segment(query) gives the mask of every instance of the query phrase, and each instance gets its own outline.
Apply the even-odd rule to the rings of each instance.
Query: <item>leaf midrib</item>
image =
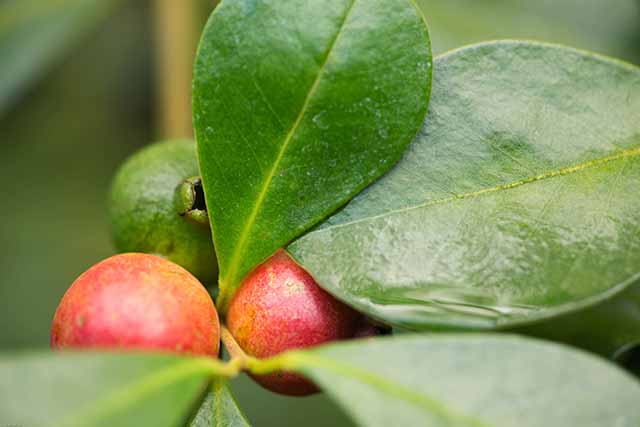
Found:
[[[222,397],[221,395],[223,391],[223,383],[219,380],[214,381],[212,389],[214,393],[213,396],[215,424],[215,427],[224,427],[222,424],[222,413],[221,409],[222,405]]]
[[[281,162],[288,147],[303,119],[310,103],[320,83],[322,77],[325,73],[327,65],[355,5],[358,0],[351,0],[339,26],[335,36],[331,42],[313,83],[308,92],[304,102],[292,126],[286,136],[274,163],[257,197],[252,210],[243,228],[230,260],[229,268],[225,277],[220,283],[221,297],[225,294],[225,290],[229,285],[229,280],[235,279],[239,266],[239,261],[247,245],[248,238],[263,204],[272,181],[275,176]]]
[[[454,409],[440,401],[429,396],[366,370],[358,368],[346,363],[340,363],[330,358],[303,352],[295,352],[287,355],[284,364],[290,365],[289,369],[312,367],[329,371],[342,376],[350,378],[383,391],[400,399],[449,421],[460,421],[469,426],[480,427],[492,427],[479,419]]]
[[[222,379],[218,379],[213,382],[212,388],[214,392],[213,401],[214,399],[214,407],[215,427],[227,427],[238,426],[239,424],[235,422],[236,416],[242,419],[245,426],[250,426],[250,424],[244,415],[238,407],[236,402],[231,393]],[[234,417],[227,417],[223,420],[223,409],[224,405],[223,400],[225,397],[229,400],[233,401],[236,411],[234,411]],[[229,420],[234,420],[233,425]]]
[[[565,176],[602,166],[615,161],[640,157],[640,146],[632,148],[624,149],[619,151],[611,155],[594,159],[581,163],[536,175],[512,182],[461,194],[457,194],[449,197],[433,200],[413,206],[406,207],[392,210],[373,216],[360,218],[352,221],[328,226],[314,231],[312,234],[320,233],[337,229],[382,218],[429,207],[482,196],[500,191],[509,190],[520,187],[527,184],[531,184],[553,178]]]
[[[165,368],[150,373],[129,384],[120,386],[116,389],[109,392],[104,396],[95,400],[75,414],[62,419],[58,424],[62,425],[89,425],[96,420],[111,415],[128,407],[168,385],[186,378],[190,375],[202,374],[213,375],[232,375],[227,366],[210,360],[195,359],[177,362]]]

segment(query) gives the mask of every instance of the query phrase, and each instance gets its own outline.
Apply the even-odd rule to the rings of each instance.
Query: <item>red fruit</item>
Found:
[[[132,253],[113,256],[93,266],[79,277],[66,292],[55,313],[51,334],[51,348],[86,348],[159,350],[214,356],[218,355],[220,331],[217,312],[209,295],[200,282],[183,268],[171,262],[152,255]]]
[[[242,349],[250,355],[259,358],[266,358],[288,350],[309,347],[336,340],[351,338],[355,333],[360,316],[357,312],[337,300],[320,288],[311,276],[291,259],[284,251],[280,250],[264,263],[255,269],[243,282],[231,301],[227,316],[227,324],[230,331]],[[253,377],[256,381],[269,390],[287,395],[300,396],[311,394],[318,391],[315,385],[298,375],[285,372]]]

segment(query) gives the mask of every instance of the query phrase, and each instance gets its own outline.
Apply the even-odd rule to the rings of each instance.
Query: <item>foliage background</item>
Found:
[[[35,56],[51,50],[63,52],[47,62],[36,62],[35,79],[20,87],[0,113],[0,302],[0,350],[42,348],[48,345],[49,327],[56,305],[69,284],[90,265],[112,254],[105,203],[111,176],[124,158],[146,143],[167,136],[190,135],[188,95],[190,68],[197,36],[213,5],[211,1],[141,1],[115,3],[104,18],[80,33],[61,50],[54,40],[45,38]],[[640,64],[640,1],[630,0],[418,0],[430,25],[436,53],[471,42],[502,37],[539,39],[560,42],[620,57]],[[349,425],[341,411],[323,396],[295,400],[265,393],[244,377],[232,383],[235,393],[253,424],[261,426],[292,425]],[[10,70],[17,54],[7,48],[7,27],[34,1],[0,0],[0,69]],[[38,4],[61,8],[71,1],[39,0]],[[0,96],[10,78],[23,77],[0,72]],[[41,20],[26,29],[34,32],[48,23]],[[71,21],[64,25],[79,25]]]

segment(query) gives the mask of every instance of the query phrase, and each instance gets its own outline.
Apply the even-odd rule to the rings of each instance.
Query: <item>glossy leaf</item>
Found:
[[[224,307],[243,276],[278,249],[324,218],[378,177],[395,163],[416,134],[425,115],[430,91],[431,59],[427,27],[411,0],[252,1],[226,0],[214,11],[203,33],[194,70],[194,119],[200,165],[220,269],[220,290],[219,307]]]
[[[245,416],[239,408],[226,382],[222,378],[212,382],[212,390],[206,397],[190,424],[190,427],[249,427],[250,425]]]
[[[602,359],[564,346],[509,335],[441,334],[429,336],[407,336],[363,341],[318,348],[309,352],[291,354],[284,364],[310,377],[318,384],[361,425],[370,427],[405,426],[440,427],[601,427],[605,426],[634,427],[640,424],[640,384],[628,374]]]
[[[140,426],[143,419],[145,425],[157,427],[182,426],[188,420],[195,405],[205,392],[212,375],[224,369],[220,364],[210,359],[196,358],[189,359],[175,356],[146,354],[108,354],[86,353],[46,354],[3,356],[0,360],[0,419],[7,425],[42,426],[98,426],[113,427]]]
[[[62,55],[78,38],[91,29],[105,17],[118,0],[14,0],[0,2],[0,57],[2,61],[0,68],[0,115],[4,112],[20,91],[24,89],[29,82],[39,77],[48,66]]]
[[[290,246],[291,253],[331,293],[368,314],[389,323],[414,328],[462,327],[467,328],[492,328],[509,326],[578,310],[617,293],[640,277],[640,98],[640,68],[583,52],[551,45],[505,41],[472,46],[440,57],[434,63],[435,78],[429,116],[423,129],[397,167],[325,223]]]
[[[591,50],[640,63],[640,3],[636,0],[547,0],[525,1],[503,0],[415,0],[428,18],[432,39],[434,53],[439,53],[468,44],[504,38],[528,39],[554,42]]]

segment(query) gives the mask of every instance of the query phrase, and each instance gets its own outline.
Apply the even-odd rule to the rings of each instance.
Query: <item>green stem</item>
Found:
[[[244,360],[250,357],[244,351],[237,342],[231,333],[225,325],[221,325],[221,339],[225,347],[229,353],[232,359],[240,359]]]
[[[247,371],[259,375],[272,373],[278,371],[284,370],[288,367],[292,366],[290,355],[296,352],[289,352],[266,359],[259,359],[246,354],[237,342],[229,330],[223,325],[221,328],[221,339],[224,345],[231,357],[231,362],[236,362],[241,368],[241,370]]]

